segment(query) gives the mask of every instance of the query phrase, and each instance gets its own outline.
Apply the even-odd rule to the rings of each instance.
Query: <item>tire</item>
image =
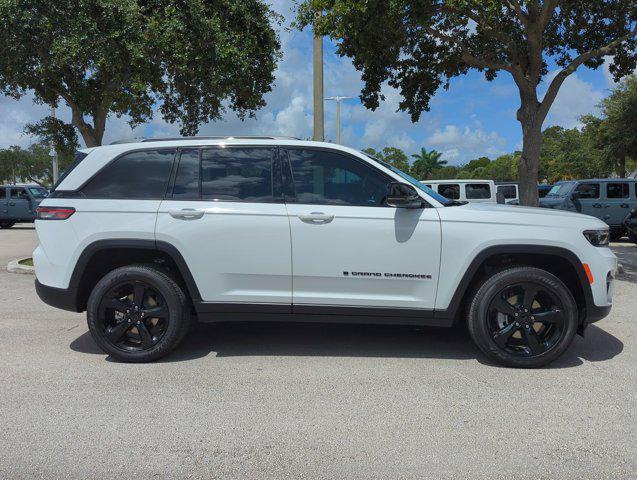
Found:
[[[610,241],[613,242],[617,242],[626,235],[626,231],[623,229],[611,229],[610,232]]]
[[[126,362],[148,362],[156,360],[168,354],[180,344],[190,327],[190,311],[188,299],[179,285],[168,275],[154,267],[143,265],[133,265],[116,269],[110,272],[99,281],[92,291],[87,304],[87,323],[92,336],[99,347],[115,359]]]
[[[534,267],[520,266],[501,271],[486,280],[477,290],[470,301],[467,318],[467,323],[470,334],[475,343],[488,357],[505,366],[521,368],[537,368],[548,364],[560,356],[571,344],[578,328],[578,308],[570,291],[558,278],[546,271]]]
[[[10,228],[15,225],[15,222],[9,221],[2,221],[4,222],[0,222],[0,229],[6,229]]]
[[[629,241],[637,244],[637,235],[633,234],[630,234],[629,237]]]

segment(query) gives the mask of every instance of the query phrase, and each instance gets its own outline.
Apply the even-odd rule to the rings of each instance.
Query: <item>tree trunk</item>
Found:
[[[518,171],[519,185],[520,205],[526,206],[537,207],[539,203],[538,189],[537,186],[539,182],[539,164],[542,145],[542,131],[541,133],[542,121],[538,111],[539,104],[536,102],[523,102],[523,105],[518,112],[518,119],[521,123],[523,134],[523,148]]]
[[[619,163],[618,168],[619,166],[618,176],[621,178],[625,178],[627,174],[626,167],[626,157],[624,157],[619,160]]]

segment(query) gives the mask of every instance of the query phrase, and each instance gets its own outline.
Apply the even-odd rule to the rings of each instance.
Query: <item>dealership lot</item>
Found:
[[[202,325],[192,332],[178,351],[161,362],[142,365],[116,364],[99,351],[88,334],[84,316],[56,310],[41,303],[35,295],[32,276],[0,273],[0,478],[149,478],[447,478],[568,479],[635,478],[637,471],[636,373],[637,247],[626,243],[615,248],[627,272],[617,284],[615,306],[610,317],[589,328],[584,339],[577,337],[570,350],[549,368],[525,371],[495,367],[478,352],[463,329],[442,330],[405,327],[260,324]],[[0,232],[0,258],[2,264],[31,251],[36,242],[33,230],[28,226]]]

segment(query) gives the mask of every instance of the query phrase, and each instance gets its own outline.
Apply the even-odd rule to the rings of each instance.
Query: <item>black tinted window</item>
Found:
[[[517,195],[516,186],[512,185],[504,185],[496,187],[499,194],[502,194],[504,199],[513,199],[517,197]]]
[[[177,172],[173,189],[173,198],[178,199],[200,199],[200,184],[199,179],[200,163],[199,161],[200,149],[181,150]]]
[[[235,201],[266,202],[273,201],[272,169],[274,150],[267,148],[216,148],[203,150],[201,170],[202,197],[208,199]]]
[[[491,198],[491,192],[489,184],[466,184],[465,189],[467,199],[487,199]]]
[[[389,179],[384,175],[354,158],[331,151],[321,150],[313,150],[291,149],[289,155],[293,179],[295,198],[290,200],[300,203],[365,206],[382,206],[388,190]]]
[[[175,150],[150,150],[148,151],[132,152],[121,157],[106,166],[82,189],[82,193],[89,198],[140,199],[159,199],[164,197],[167,184],[172,166]]]
[[[600,184],[596,183],[587,183],[578,185],[575,191],[581,199],[598,199],[600,196]]]
[[[10,198],[13,199],[27,199],[29,198],[25,188],[11,188],[10,191]]]
[[[607,183],[607,198],[611,199],[622,198],[629,198],[629,184],[622,182],[623,183],[618,182],[616,183]]]
[[[447,198],[452,200],[456,200],[460,198],[460,188],[459,184],[438,184],[438,193]]]

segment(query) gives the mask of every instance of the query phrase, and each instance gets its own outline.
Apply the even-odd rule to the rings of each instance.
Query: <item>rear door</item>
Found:
[[[605,211],[604,220],[611,226],[620,226],[630,210],[630,183],[627,181],[618,181],[614,182],[606,182],[606,199],[604,207]]]
[[[291,148],[287,150],[292,177],[290,182],[286,182],[286,203],[292,239],[293,281],[293,308],[296,313],[334,312],[334,306],[355,308],[346,310],[351,313],[387,312],[387,308],[433,309],[434,305],[440,257],[440,220],[435,208],[411,209],[388,207],[384,203],[391,177],[356,157],[328,149]]]
[[[196,283],[204,305],[199,307],[210,311],[232,312],[243,311],[283,312],[291,309],[292,284],[291,273],[290,230],[287,214],[280,190],[277,149],[263,146],[216,146],[201,148],[184,148],[180,150],[179,161],[172,190],[161,204],[157,217],[156,240],[170,243],[180,251]]]
[[[33,219],[32,205],[27,191],[25,187],[9,187],[8,210],[8,216],[13,219],[20,220],[24,220]]]

